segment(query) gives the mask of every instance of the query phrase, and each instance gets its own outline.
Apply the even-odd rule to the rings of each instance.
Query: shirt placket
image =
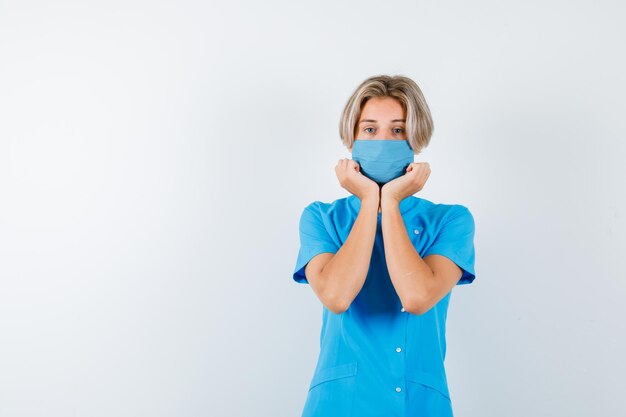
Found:
[[[393,382],[389,389],[394,391],[392,393],[397,405],[396,409],[400,411],[399,415],[404,416],[406,408],[406,397],[407,393],[406,386],[406,352],[407,332],[408,314],[403,306],[400,310],[401,315],[399,330],[394,337],[394,345],[392,345],[392,358],[393,370],[392,375],[394,375]]]

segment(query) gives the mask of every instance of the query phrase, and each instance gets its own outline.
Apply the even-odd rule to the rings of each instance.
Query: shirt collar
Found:
[[[400,202],[399,206],[401,214],[404,214],[412,208],[419,199],[419,198],[412,195],[412,196],[407,197]],[[349,203],[357,212],[360,210],[361,202],[358,197],[354,195],[350,195],[348,198]]]

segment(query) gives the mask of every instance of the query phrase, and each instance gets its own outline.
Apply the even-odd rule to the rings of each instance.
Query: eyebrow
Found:
[[[360,123],[372,122],[377,123],[377,120],[369,119],[364,119],[359,122]],[[395,120],[391,120],[391,122],[405,122],[405,119],[393,119]]]

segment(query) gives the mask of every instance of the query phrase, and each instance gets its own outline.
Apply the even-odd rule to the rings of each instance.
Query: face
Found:
[[[405,120],[406,115],[399,101],[391,97],[371,97],[365,104],[362,110],[356,129],[355,136],[355,140],[396,139],[407,139],[406,126]],[[349,148],[350,153],[353,148]]]

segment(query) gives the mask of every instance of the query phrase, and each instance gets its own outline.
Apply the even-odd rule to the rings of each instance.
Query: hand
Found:
[[[419,192],[425,184],[431,172],[429,164],[426,162],[415,163],[415,162],[409,165],[406,169],[406,173],[399,177],[384,184],[381,191],[381,198],[391,198],[399,203],[405,198]]]
[[[369,195],[375,195],[378,200],[379,198],[380,192],[378,184],[361,173],[359,164],[355,161],[351,159],[344,158],[339,160],[335,168],[335,171],[340,184],[342,187],[362,200]]]

